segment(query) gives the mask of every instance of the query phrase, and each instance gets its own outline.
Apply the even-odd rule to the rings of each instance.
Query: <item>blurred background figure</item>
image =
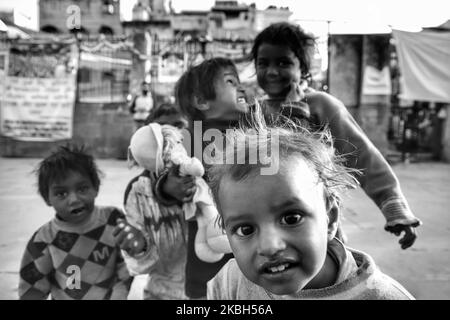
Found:
[[[186,128],[188,124],[187,121],[180,112],[178,108],[174,104],[168,103],[162,103],[159,107],[152,109],[144,124],[146,125],[152,122],[156,122],[160,124],[168,124],[176,127],[180,129]]]
[[[131,101],[129,105],[129,110],[132,115],[136,125],[136,129],[137,129],[144,125],[147,118],[149,116],[154,104],[150,88],[150,83],[143,81],[141,84],[141,93],[134,97]]]

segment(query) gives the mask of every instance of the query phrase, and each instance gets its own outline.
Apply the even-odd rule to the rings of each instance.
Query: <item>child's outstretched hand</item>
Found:
[[[117,225],[113,231],[113,235],[115,238],[116,243],[122,250],[126,251],[129,255],[134,256],[144,251],[146,241],[143,235],[140,231],[129,224],[123,219],[117,219]]]
[[[404,235],[399,241],[400,244],[402,249],[406,249],[412,246],[416,240],[417,236],[414,225],[404,225],[398,224],[394,226],[389,226],[385,227],[385,230],[394,234],[399,237],[403,231]]]

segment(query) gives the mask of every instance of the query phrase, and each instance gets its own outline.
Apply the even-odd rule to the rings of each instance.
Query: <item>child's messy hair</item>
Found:
[[[309,77],[311,59],[316,47],[315,37],[312,35],[304,31],[300,26],[285,22],[281,22],[272,24],[260,32],[256,37],[251,51],[251,55],[254,61],[255,65],[257,64],[258,52],[259,47],[264,43],[275,45],[288,46],[300,61],[300,66],[303,79]]]
[[[155,122],[162,124],[167,124],[165,123],[160,122],[160,118],[164,116],[173,117],[175,118],[179,116],[182,116],[181,112],[177,106],[173,104],[169,103],[162,103],[161,105],[156,108],[153,108],[144,123],[146,126],[150,123]],[[186,124],[185,123],[182,118],[178,122],[170,123],[172,125],[179,128],[184,128]]]
[[[92,184],[97,191],[99,190],[100,182],[100,176],[102,173],[98,168],[93,157],[85,152],[85,146],[80,146],[69,144],[65,146],[60,146],[48,156],[41,161],[34,172],[36,174],[38,181],[38,191],[47,204],[49,199],[49,188],[52,182],[61,180],[67,177],[68,171],[73,171],[89,178]]]
[[[271,150],[272,157],[271,161],[283,162],[292,157],[301,157],[317,174],[318,182],[322,182],[324,186],[327,208],[331,203],[341,204],[341,192],[347,189],[353,189],[359,184],[353,174],[359,174],[359,170],[348,168],[344,165],[345,156],[335,154],[331,133],[327,128],[313,132],[288,119],[283,119],[269,127],[266,123],[262,112],[257,102],[255,108],[241,124],[239,128],[234,130],[232,135],[227,134],[227,139],[232,139],[234,148],[225,149],[224,159],[238,159],[233,163],[215,164],[208,169],[209,184],[220,213],[220,203],[218,195],[220,190],[221,182],[226,176],[237,182],[258,174],[261,168],[268,165],[261,163],[251,164],[248,160],[248,153],[256,148],[255,144],[271,145],[271,139],[276,139],[278,150]],[[255,140],[255,134],[259,138]],[[245,156],[245,161],[241,158]]]
[[[175,95],[177,104],[180,108],[183,114],[187,116],[191,120],[204,120],[204,115],[201,111],[194,107],[194,97],[201,98],[207,100],[212,100],[216,99],[215,81],[220,71],[226,68],[231,68],[238,76],[238,72],[234,63],[230,59],[219,57],[208,59],[197,65],[192,67],[185,72],[176,83],[175,88]]]

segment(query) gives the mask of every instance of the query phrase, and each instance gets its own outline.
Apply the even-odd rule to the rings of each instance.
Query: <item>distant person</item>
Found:
[[[39,228],[30,239],[23,255],[20,268],[19,299],[46,299],[50,297],[57,300],[82,300],[126,299],[133,279],[129,274],[118,246],[112,233],[118,218],[125,217],[119,208],[95,206],[95,200],[98,194],[100,184],[99,171],[92,156],[87,154],[81,147],[69,146],[60,148],[41,161],[36,171],[39,192],[46,204],[55,210],[54,218]]]
[[[150,87],[150,83],[143,81],[141,84],[141,93],[134,97],[131,101],[129,106],[129,110],[132,115],[136,125],[136,129],[137,129],[144,125],[145,121],[149,115],[151,110],[153,109],[154,103],[151,92]]]
[[[386,221],[384,229],[398,236],[404,233],[399,241],[402,250],[412,246],[417,237],[415,230],[421,223],[411,210],[405,197],[402,192],[398,179],[390,166],[376,147],[370,140],[351,115],[341,101],[326,93],[316,91],[308,87],[310,60],[315,48],[315,41],[314,37],[304,32],[299,26],[285,22],[269,25],[256,36],[251,53],[254,60],[258,84],[267,95],[261,103],[267,120],[272,121],[285,117],[301,122],[303,126],[319,129],[324,127],[328,127],[335,141],[335,146],[339,153],[348,155],[346,163],[347,167],[360,169],[364,173],[358,177],[359,183],[367,195],[371,198],[381,211]],[[338,232],[343,239],[342,229]]]
[[[341,212],[341,190],[356,186],[356,180],[351,174],[354,170],[346,168],[342,163],[344,159],[335,155],[331,136],[327,130],[314,134],[293,124],[288,128],[270,128],[255,120],[247,129],[234,131],[234,136],[229,136],[235,148],[226,149],[223,164],[212,165],[208,173],[211,188],[234,255],[208,284],[208,299],[227,300],[299,299],[392,300],[414,300],[413,296],[397,282],[380,271],[371,257],[363,252],[346,247],[336,236]],[[260,161],[250,163],[248,155],[257,151],[261,144],[277,147],[271,150],[270,167],[277,165],[277,170],[264,174],[262,169],[268,166]]]

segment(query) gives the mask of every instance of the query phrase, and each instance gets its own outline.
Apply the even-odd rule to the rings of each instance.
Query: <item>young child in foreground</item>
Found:
[[[219,164],[211,167],[208,173],[213,194],[234,255],[213,279],[208,282],[207,299],[394,299],[415,299],[400,284],[380,271],[370,256],[365,253],[347,247],[335,237],[340,217],[340,190],[356,186],[356,179],[350,175],[351,170],[342,165],[343,159],[335,156],[329,132],[311,133],[292,124],[290,129],[268,129],[262,120],[254,120],[249,129],[237,130],[231,138],[237,145],[225,154],[223,163],[229,163],[228,159],[235,159],[234,164]],[[263,174],[264,164],[249,161],[251,152],[256,152],[261,145],[271,146],[270,166],[279,168],[275,174],[267,175]],[[259,139],[254,139],[256,131]]]
[[[19,295],[20,299],[47,299],[49,295],[54,299],[81,299],[85,300],[108,299],[127,299],[132,279],[128,272],[114,237],[113,232],[117,219],[124,216],[120,210],[114,207],[101,207],[94,204],[98,194],[100,182],[98,169],[92,156],[86,154],[82,148],[72,147],[60,147],[41,162],[36,171],[38,178],[38,190],[47,205],[55,209],[55,217],[37,230],[28,243],[22,259],[20,270]]]

